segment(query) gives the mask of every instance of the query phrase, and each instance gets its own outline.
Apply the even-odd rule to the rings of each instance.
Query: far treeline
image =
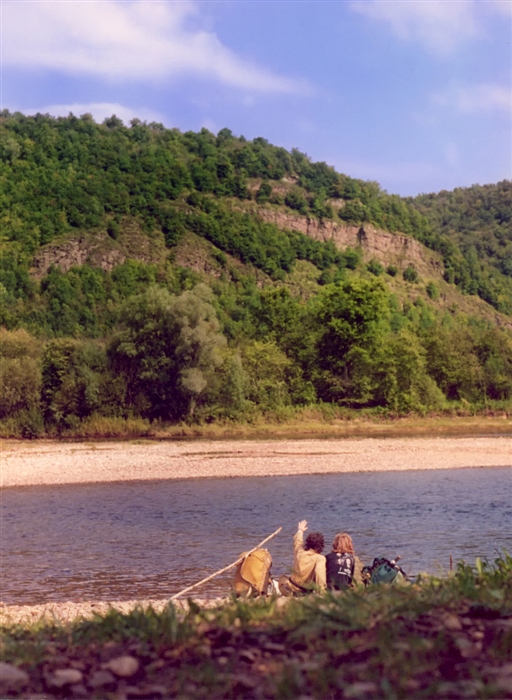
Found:
[[[426,301],[417,295],[409,301],[391,292],[384,280],[394,278],[399,271],[374,259],[364,266],[359,250],[339,250],[295,231],[283,230],[253,214],[259,205],[354,225],[367,224],[414,237],[443,256],[445,281],[467,294],[476,294],[503,313],[512,313],[512,182],[407,200],[383,192],[376,183],[351,179],[293,149],[291,153],[260,138],[248,141],[225,129],[216,134],[184,132],[134,120],[128,128],[114,116],[99,125],[88,115],[55,119],[41,115],[31,117],[3,112],[0,117],[0,434],[31,436],[79,432],[82,426],[130,419],[157,422],[247,420],[261,414],[285,417],[301,406],[318,405],[325,413],[340,408],[402,413],[413,411],[502,409],[512,402],[512,337],[504,327],[436,307],[437,287],[429,282]],[[109,270],[83,263],[65,271],[53,266],[38,280],[31,272],[34,256],[47,244],[102,231],[116,242],[128,226],[147,240],[164,239],[169,253],[158,262],[128,259]],[[174,263],[174,254],[188,234],[207,241],[220,274],[208,277]],[[316,279],[305,294],[289,283],[302,260]],[[412,266],[403,271],[404,286],[419,282]],[[458,224],[457,210],[465,213]]]

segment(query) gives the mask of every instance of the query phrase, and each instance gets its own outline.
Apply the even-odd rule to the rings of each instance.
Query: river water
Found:
[[[225,479],[148,481],[101,484],[6,488],[1,496],[1,540],[0,599],[7,604],[34,604],[52,601],[120,600],[167,597],[235,560],[241,551],[248,550],[281,525],[284,530],[267,545],[273,557],[273,575],[288,571],[292,560],[292,539],[298,519],[307,518],[311,531],[323,531],[328,546],[337,530],[351,532],[357,551],[366,564],[376,556],[402,557],[402,566],[408,573],[448,571],[451,556],[472,563],[477,555],[492,560],[503,550],[512,551],[512,468],[488,468]],[[200,592],[206,596],[225,595],[229,589],[229,574],[206,585]]]

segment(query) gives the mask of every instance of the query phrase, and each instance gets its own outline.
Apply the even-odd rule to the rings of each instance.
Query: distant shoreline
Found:
[[[512,467],[512,440],[511,436],[465,437],[374,437],[333,439],[329,438],[235,440],[211,439],[161,441],[157,440],[64,442],[52,441],[30,442],[2,441],[0,452],[0,487],[94,483],[110,483],[141,480],[274,476],[478,467]]]

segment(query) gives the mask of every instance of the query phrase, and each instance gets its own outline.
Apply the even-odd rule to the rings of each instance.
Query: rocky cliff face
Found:
[[[409,236],[382,231],[368,225],[360,226],[352,226],[339,224],[330,220],[325,220],[321,222],[317,219],[297,215],[280,210],[267,208],[262,208],[255,211],[263,220],[276,224],[279,228],[295,230],[307,235],[316,240],[325,241],[332,240],[338,249],[344,250],[348,247],[362,249],[363,259],[367,261],[373,258],[377,259],[385,265],[394,264],[400,269],[405,269],[410,263],[423,275],[440,275],[443,271],[443,265],[440,256]]]
[[[348,247],[361,249],[365,261],[375,258],[385,265],[394,264],[402,271],[411,263],[423,277],[442,275],[443,267],[440,256],[424,247],[421,243],[408,236],[378,230],[371,226],[352,226],[340,224],[330,220],[319,221],[315,218],[304,217],[287,210],[267,207],[257,207],[252,210],[253,214],[284,229],[295,230],[320,241],[332,241],[341,251]],[[85,233],[47,244],[34,255],[32,273],[37,278],[43,277],[51,265],[58,266],[64,273],[74,266],[88,264],[109,271],[129,258],[157,264],[162,262],[168,254],[162,233],[149,235],[142,232],[135,222],[127,220],[121,228],[119,238],[114,240],[104,231]],[[187,240],[176,251],[178,264],[215,276],[219,274],[219,266],[211,263],[211,245],[206,252],[199,244],[199,239],[194,236],[194,242]]]
[[[53,265],[66,272],[73,267],[87,264],[108,271],[121,264],[128,258],[156,264],[161,263],[168,253],[162,234],[150,237],[140,232],[137,227],[132,225],[127,226],[121,233],[118,239],[114,240],[105,232],[88,233],[75,236],[56,242],[50,243],[39,250],[34,257],[31,271],[34,277],[41,278],[46,274],[49,268]]]

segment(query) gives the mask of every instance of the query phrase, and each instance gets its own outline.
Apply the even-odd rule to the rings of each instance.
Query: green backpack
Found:
[[[383,557],[375,558],[372,565],[363,567],[363,576],[366,585],[373,584],[387,584],[400,585],[407,582],[407,576],[403,570],[396,563],[400,556],[393,561]]]

